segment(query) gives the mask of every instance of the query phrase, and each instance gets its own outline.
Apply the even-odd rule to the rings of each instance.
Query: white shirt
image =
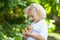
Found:
[[[31,24],[33,32],[31,33],[39,33],[37,34],[41,36],[45,39],[43,40],[47,40],[48,34],[48,28],[47,24],[44,19],[36,23],[33,23]],[[30,37],[28,37],[27,40],[36,40],[34,38]]]

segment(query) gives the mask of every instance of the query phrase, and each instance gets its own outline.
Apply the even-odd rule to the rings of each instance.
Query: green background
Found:
[[[0,40],[13,40],[11,39],[18,40],[24,40],[22,35],[22,31],[23,32],[25,27],[29,24],[30,24],[30,20],[29,22],[28,17],[27,19],[24,13],[24,9],[32,3],[37,3],[43,6],[45,9],[47,13],[47,17],[46,21],[49,27],[49,35],[48,40],[60,40],[60,0],[0,0]]]

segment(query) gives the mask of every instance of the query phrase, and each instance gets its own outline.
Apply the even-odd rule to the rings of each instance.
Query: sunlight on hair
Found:
[[[40,17],[45,18],[46,18],[46,12],[44,8],[40,5],[35,3],[31,3],[33,4],[29,4],[31,5],[29,6],[25,9],[25,13],[29,12],[27,11],[31,11],[35,12],[36,11],[39,16],[40,14]]]

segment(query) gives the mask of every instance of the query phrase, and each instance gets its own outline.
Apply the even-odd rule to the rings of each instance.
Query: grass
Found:
[[[60,40],[60,34],[58,33],[49,33],[48,40]]]

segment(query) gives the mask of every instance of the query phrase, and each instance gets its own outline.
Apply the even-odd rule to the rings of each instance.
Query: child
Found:
[[[28,7],[26,8],[25,12],[29,17],[31,20],[32,21],[34,22],[32,24],[28,26],[28,29],[27,27],[23,33],[23,37],[27,39],[25,40],[47,40],[48,34],[48,29],[47,25],[45,21],[46,16],[46,12],[44,8],[40,5],[35,3],[32,4]]]

